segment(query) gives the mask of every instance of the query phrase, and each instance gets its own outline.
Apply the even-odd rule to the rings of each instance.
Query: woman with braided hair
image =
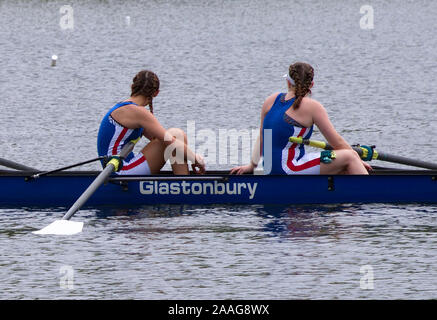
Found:
[[[192,168],[195,173],[205,173],[205,165],[202,157],[194,153],[188,148],[186,134],[179,128],[164,129],[153,113],[153,100],[159,93],[159,80],[156,74],[148,70],[142,70],[133,79],[130,98],[117,104],[107,112],[101,123],[98,135],[98,155],[110,157],[118,155],[126,143],[144,136],[151,141],[136,155],[133,152],[123,160],[123,164],[117,175],[144,175],[157,174],[169,158],[171,161],[174,174],[185,175],[189,173],[187,161],[192,162]],[[149,106],[149,111],[144,107]]]
[[[259,162],[260,156],[264,155],[264,169],[270,170],[269,174],[367,174],[371,167],[360,159],[358,155],[350,146],[337,132],[329,119],[325,108],[317,101],[308,97],[313,86],[314,70],[308,63],[298,62],[290,65],[288,74],[283,76],[287,79],[288,93],[276,93],[268,97],[262,106],[261,117],[260,135],[257,140],[250,164],[233,168],[230,174],[240,174],[253,172]],[[321,152],[307,153],[304,145],[288,142],[291,136],[309,139],[312,135],[314,123],[317,126],[328,142],[335,150],[331,153],[323,156],[321,161]],[[271,159],[271,163],[266,164],[266,159]],[[272,133],[265,139],[266,132]],[[265,155],[271,149],[271,154]]]

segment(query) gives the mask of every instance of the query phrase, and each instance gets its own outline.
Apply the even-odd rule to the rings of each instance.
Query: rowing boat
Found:
[[[369,175],[273,175],[255,174],[233,175],[223,171],[211,171],[203,175],[173,175],[169,172],[163,172],[157,175],[143,176],[116,176],[122,162],[135,146],[137,140],[127,142],[118,155],[109,158],[100,157],[48,171],[42,171],[8,160],[0,158],[0,165],[14,170],[0,170],[0,206],[42,206],[62,207],[68,205],[69,209],[62,218],[33,233],[40,235],[72,235],[82,232],[84,222],[70,221],[74,214],[85,205],[90,206],[108,205],[113,206],[136,206],[162,204],[261,204],[265,205],[272,204],[288,205],[303,204],[379,203],[437,203],[437,164],[379,152],[372,146],[356,146],[352,148],[364,161],[377,160],[425,168],[429,170],[407,170],[376,167]],[[324,142],[309,140],[298,137],[289,137],[290,143],[305,144],[328,150],[334,150],[331,146]],[[65,171],[73,168],[99,160],[107,163],[102,171]],[[321,161],[332,161],[335,157],[335,151],[329,151],[329,158],[321,152]]]
[[[369,176],[355,175],[262,175],[255,174],[237,175],[229,175],[227,171],[210,171],[204,175],[174,176],[169,172],[148,176],[112,176],[87,200],[87,206],[114,205],[112,206],[162,204],[325,204],[348,203],[437,203],[437,170],[409,170],[376,168]],[[63,171],[35,178],[31,178],[36,172],[18,170],[0,170],[0,206],[45,206],[60,207],[71,206],[100,173],[96,171]]]

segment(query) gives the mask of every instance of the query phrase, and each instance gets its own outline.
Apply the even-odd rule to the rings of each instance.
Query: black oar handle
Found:
[[[33,175],[28,178],[32,179],[36,179],[42,176],[43,176],[55,173],[66,170],[83,165],[100,160],[102,160],[106,158],[107,157],[102,156],[100,157],[99,157],[89,160],[75,164],[52,170],[38,173]]]

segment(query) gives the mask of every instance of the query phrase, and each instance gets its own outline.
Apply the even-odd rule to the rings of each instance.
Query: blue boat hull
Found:
[[[221,173],[213,173],[200,177],[179,177],[162,175],[149,177],[111,178],[105,185],[101,186],[87,202],[86,206],[112,205],[110,206],[125,205],[173,204],[319,204],[352,203],[437,203],[437,171],[417,172],[397,171],[395,172],[383,172],[367,176],[333,176],[311,175],[279,176],[250,175],[232,176]],[[10,172],[0,174],[0,206],[71,206],[99,173],[95,172],[76,172],[53,175],[27,180],[28,174]]]

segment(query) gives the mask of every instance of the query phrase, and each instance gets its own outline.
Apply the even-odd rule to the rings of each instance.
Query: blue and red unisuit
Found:
[[[272,154],[272,166],[270,174],[320,174],[320,152],[314,153],[306,153],[304,144],[289,143],[289,137],[302,137],[307,140],[311,137],[313,130],[313,125],[310,127],[305,127],[286,114],[286,112],[292,105],[295,99],[285,100],[285,93],[280,93],[276,98],[274,104],[266,115],[263,122],[263,154],[265,162],[267,157],[264,154],[264,150],[266,150],[266,145],[269,141],[265,141],[265,130],[271,129],[272,147],[271,146]]]
[[[130,101],[118,103],[107,112],[101,122],[98,134],[97,145],[99,156],[111,156],[118,155],[125,144],[142,136],[143,128],[131,129],[124,127],[112,118],[111,113],[117,109],[127,105],[137,105]],[[125,175],[145,175],[150,174],[150,169],[144,156],[141,152],[136,155],[132,152],[124,159],[122,169],[116,174]]]

